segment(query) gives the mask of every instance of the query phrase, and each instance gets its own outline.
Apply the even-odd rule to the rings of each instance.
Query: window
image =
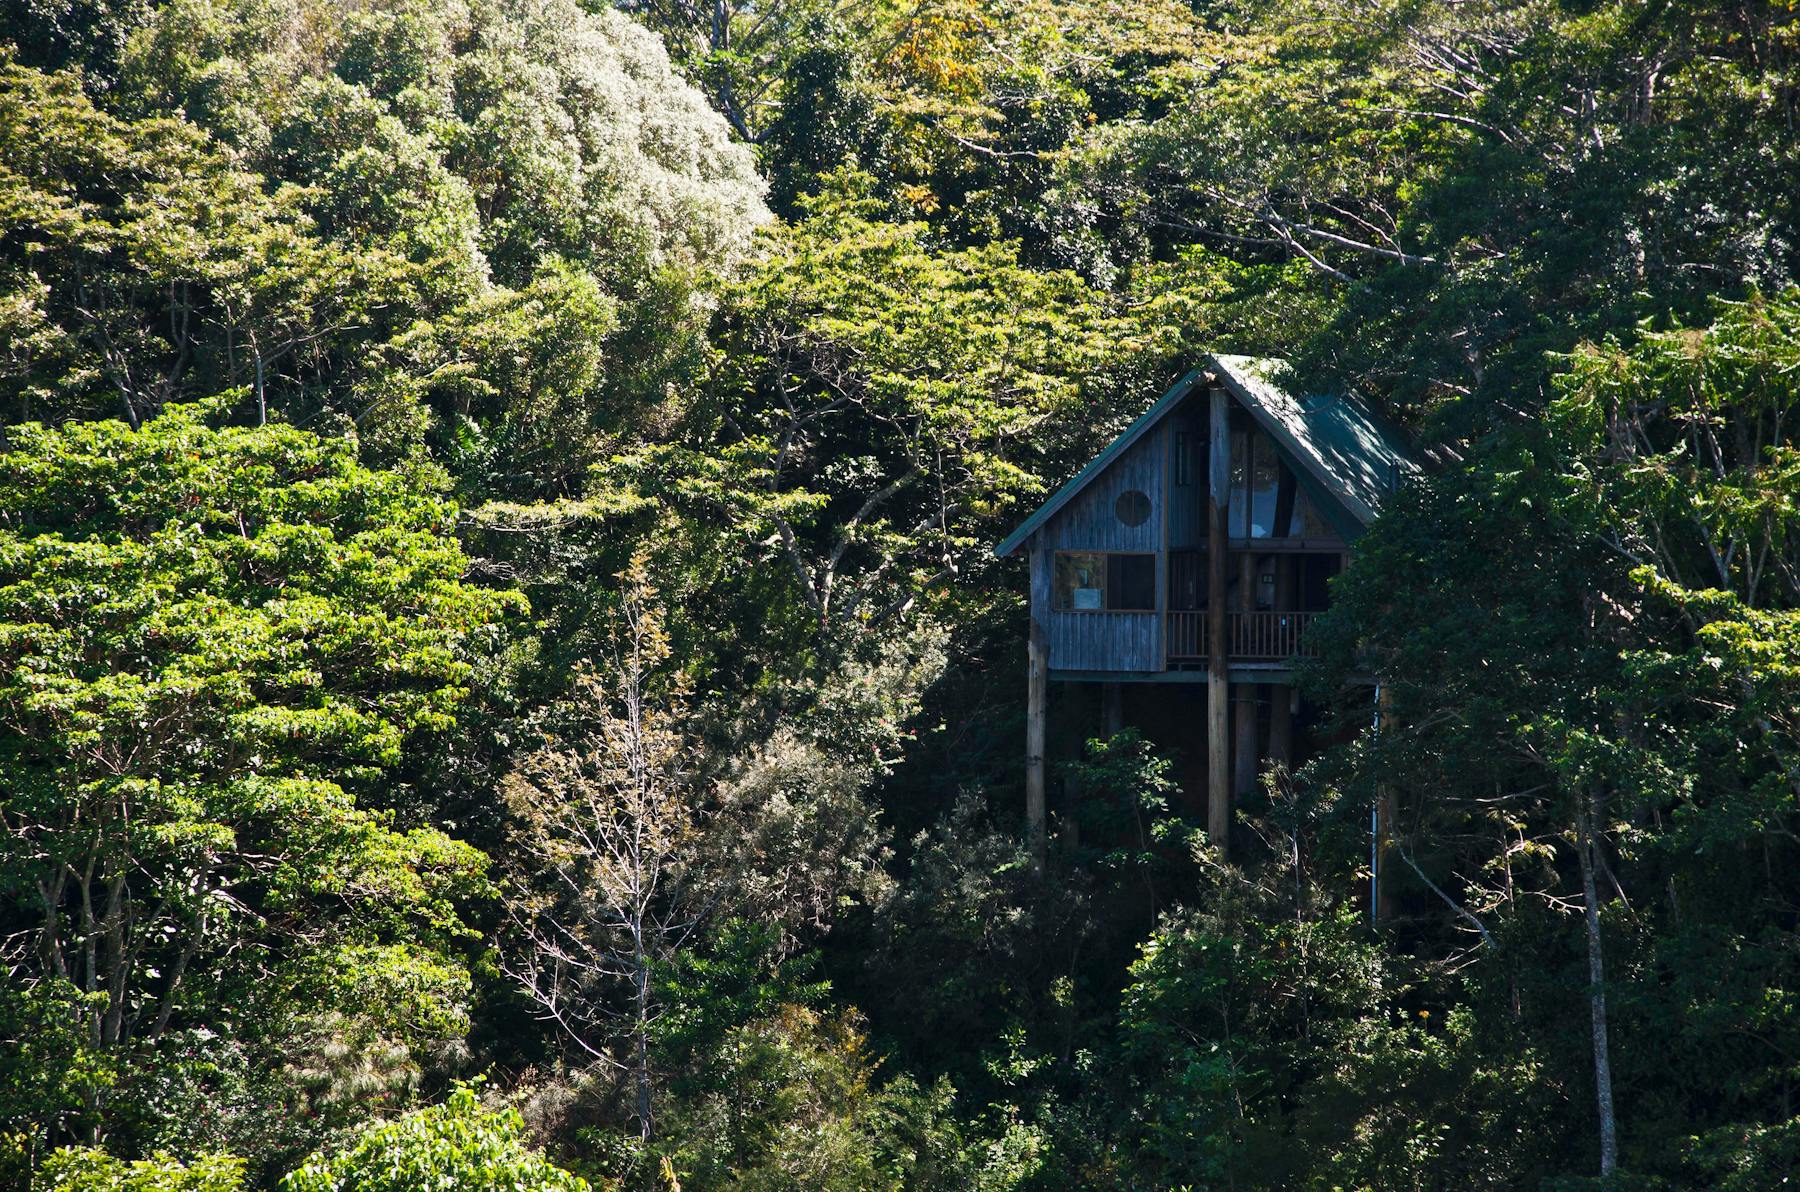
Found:
[[[1249,458],[1253,451],[1254,434],[1235,432],[1230,435],[1230,485],[1228,503],[1228,533],[1231,538],[1249,538],[1248,522],[1247,475]]]
[[[1251,470],[1252,483],[1249,506],[1250,537],[1261,538],[1286,535],[1275,528],[1278,490],[1281,468],[1271,442],[1260,433],[1254,436],[1256,446],[1254,463]]]
[[[1128,527],[1137,527],[1142,525],[1149,519],[1152,509],[1149,497],[1141,491],[1134,489],[1121,493],[1115,501],[1115,513],[1120,522]]]
[[[1331,540],[1337,537],[1336,532],[1302,491],[1296,493],[1294,511],[1289,532],[1290,536],[1314,540]]]
[[[1192,441],[1188,431],[1178,431],[1174,433],[1172,453],[1173,484],[1178,487],[1186,487],[1192,483]]]
[[[1336,536],[1301,489],[1295,476],[1281,459],[1273,441],[1259,430],[1232,434],[1231,458],[1232,462],[1228,533],[1233,539],[1332,539]]]
[[[1096,552],[1060,552],[1055,556],[1053,580],[1053,608],[1059,611],[1155,611],[1156,556],[1152,554],[1112,554]]]

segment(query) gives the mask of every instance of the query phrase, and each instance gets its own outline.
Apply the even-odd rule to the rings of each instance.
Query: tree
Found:
[[[1758,994],[1730,987],[1705,995],[1714,1013],[1689,1021],[1690,982],[1713,983],[1720,950],[1741,953],[1755,984],[1784,982],[1793,958],[1768,943],[1765,909],[1791,898],[1783,860],[1792,844],[1795,692],[1786,659],[1794,656],[1790,500],[1792,389],[1785,381],[1800,360],[1800,315],[1791,296],[1722,305],[1709,328],[1647,333],[1635,344],[1592,344],[1562,361],[1545,420],[1497,439],[1463,469],[1428,483],[1377,525],[1341,585],[1331,618],[1337,669],[1354,657],[1383,676],[1398,728],[1323,768],[1326,795],[1355,817],[1378,777],[1400,787],[1399,886],[1434,913],[1439,950],[1499,1012],[1488,1028],[1519,1039],[1557,1035],[1586,1060],[1592,1141],[1602,1173],[1678,1169],[1703,1182],[1734,1161],[1773,1177],[1792,1163],[1780,1144],[1759,1136],[1762,1109],[1747,1100],[1698,1112],[1675,1091],[1727,1065],[1754,1086],[1765,1059],[1731,1048],[1735,1031],[1787,1033],[1757,1009]],[[1759,1140],[1724,1144],[1729,1161],[1661,1143],[1668,1121],[1686,1114],[1699,1137]],[[1720,850],[1757,852],[1764,862],[1741,873],[1716,859]],[[1694,1040],[1676,1076],[1663,1055],[1672,1036]],[[1432,585],[1394,585],[1394,574],[1433,574]],[[1578,996],[1587,1010],[1578,1021],[1560,1010]],[[1641,1090],[1626,1103],[1614,1088]]]
[[[655,1075],[652,1068],[652,1029],[660,1014],[652,974],[695,929],[702,909],[693,853],[703,814],[693,785],[694,745],[685,735],[682,681],[665,672],[670,653],[642,558],[621,576],[623,584],[601,673],[580,676],[567,716],[566,744],[555,735],[516,767],[503,788],[514,828],[508,914],[518,938],[506,967],[538,1012],[581,1054],[627,1073],[633,1088],[639,1139],[647,1144],[655,1134]],[[623,1041],[629,1055],[621,1061],[609,1049]]]
[[[55,1153],[46,1163],[41,1173],[44,1187],[54,1192],[243,1192],[243,1162],[230,1156],[210,1156],[185,1164],[165,1154],[129,1162],[121,1161],[97,1149],[66,1148]]]
[[[832,0],[776,0],[759,4],[750,0],[620,0],[619,7],[636,15],[666,40],[677,63],[705,90],[708,98],[743,142],[761,143],[772,113],[780,109],[784,98],[782,84],[793,57],[807,52],[810,19],[831,12]]]
[[[460,898],[479,889],[482,855],[433,827],[420,796],[382,781],[406,750],[451,727],[470,672],[459,651],[518,601],[463,583],[464,556],[448,532],[454,511],[403,475],[360,468],[348,448],[284,426],[212,430],[204,408],[176,405],[133,430],[118,421],[13,428],[0,467],[0,693],[0,778],[9,794],[0,814],[0,885],[8,900],[2,947],[22,991],[68,989],[87,1045],[103,1056],[150,1055],[171,1031],[206,1030],[301,1058],[308,1024],[335,1017],[411,1049],[462,1032],[467,978],[456,958]],[[79,1126],[90,1139],[110,1132],[104,1097],[94,1091]]]
[[[470,1192],[587,1192],[587,1182],[555,1165],[526,1143],[522,1119],[516,1110],[484,1110],[471,1087],[461,1084],[442,1103],[366,1129],[342,1153],[316,1155],[280,1182],[280,1192],[413,1192],[425,1188],[453,1188]]]
[[[1772,229],[1794,224],[1793,191],[1782,180],[1798,160],[1792,59],[1770,52],[1795,35],[1792,11],[1705,2],[1671,4],[1649,12],[1624,3],[1367,3],[1352,11],[1313,0],[1279,0],[1218,11],[1196,51],[1197,76],[1161,119],[1101,131],[1065,174],[1064,193],[1094,195],[1123,218],[1108,231],[1117,243],[1139,234],[1152,246],[1204,245],[1243,264],[1296,260],[1312,280],[1281,279],[1324,303],[1303,341],[1245,345],[1252,351],[1279,350],[1318,374],[1357,380],[1439,420],[1453,435],[1472,435],[1539,404],[1547,351],[1560,352],[1668,309],[1699,317],[1707,294],[1783,284],[1795,273],[1792,243]],[[1717,127],[1746,131],[1721,144]]]
[[[136,427],[165,404],[245,385],[263,418],[275,394],[339,384],[354,371],[348,356],[378,333],[385,301],[414,289],[420,277],[377,246],[349,255],[321,241],[295,187],[271,187],[230,160],[214,142],[187,124],[164,117],[129,121],[100,110],[82,93],[75,75],[44,75],[0,57],[0,149],[13,164],[0,174],[0,200],[12,214],[0,254],[0,371],[9,419],[121,416]]]
[[[482,0],[469,6],[429,3],[361,12],[318,1],[286,6],[259,0],[182,0],[162,8],[136,40],[125,69],[136,103],[153,112],[185,111],[194,122],[243,152],[259,173],[308,187],[315,215],[334,237],[351,243],[392,242],[412,259],[441,261],[453,275],[519,287],[558,257],[599,274],[615,293],[660,264],[711,265],[738,255],[765,212],[751,152],[731,141],[725,122],[674,72],[657,37],[610,8],[586,9],[572,1]],[[318,30],[331,50],[324,59],[296,50]]]
[[[1031,470],[1034,452],[1078,439],[1094,414],[1082,402],[1130,367],[1135,342],[1102,297],[1071,273],[1044,274],[1023,268],[1007,245],[954,253],[934,250],[922,226],[878,223],[840,195],[799,226],[777,232],[755,270],[731,295],[719,317],[724,362],[680,442],[643,451],[618,470],[620,483],[642,493],[672,492],[699,518],[727,512],[764,558],[792,578],[792,597],[817,643],[846,640],[898,618],[986,565],[988,537],[1026,496],[1044,487]]]

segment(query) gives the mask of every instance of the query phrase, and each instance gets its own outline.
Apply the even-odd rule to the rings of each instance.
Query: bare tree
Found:
[[[669,648],[641,556],[622,575],[622,591],[601,667],[578,677],[571,705],[573,730],[529,755],[504,782],[504,794],[514,825],[508,916],[518,938],[504,965],[538,1009],[580,1052],[630,1077],[640,1138],[652,1139],[655,1125],[650,1035],[659,1013],[652,984],[653,969],[691,935],[704,909],[692,862],[702,814],[694,795],[693,748],[684,732],[685,693],[679,677],[668,674]]]

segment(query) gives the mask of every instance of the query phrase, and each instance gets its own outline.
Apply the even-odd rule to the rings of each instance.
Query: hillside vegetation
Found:
[[[1773,1188],[1800,1176],[1800,21],[1789,0],[623,0],[0,0],[0,1185],[69,1190],[944,1190]],[[1054,695],[1052,850],[1040,869],[1024,850],[1025,574],[991,547],[1207,350],[1286,357],[1300,391],[1355,391],[1406,429],[1431,465],[1356,547],[1306,677],[1318,748],[1242,806],[1230,864],[1206,843],[1178,753],[1130,731],[1102,740],[1097,702],[1072,684]],[[1369,813],[1378,796],[1401,809],[1388,923],[1369,923]],[[1392,715],[1371,732],[1370,675]]]

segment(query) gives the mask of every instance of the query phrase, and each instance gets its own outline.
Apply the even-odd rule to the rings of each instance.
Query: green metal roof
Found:
[[[1329,395],[1298,399],[1277,383],[1287,366],[1282,360],[1216,355],[1209,358],[1220,381],[1257,419],[1262,427],[1365,527],[1373,521],[1385,496],[1396,489],[1405,478],[1420,471],[1418,463],[1400,432],[1349,395]]]
[[[1346,394],[1297,399],[1278,383],[1288,366],[1276,359],[1213,354],[1164,393],[1158,401],[994,549],[1001,558],[1012,553],[1211,374],[1310,477],[1362,527],[1372,522],[1384,497],[1420,468],[1401,433]]]

